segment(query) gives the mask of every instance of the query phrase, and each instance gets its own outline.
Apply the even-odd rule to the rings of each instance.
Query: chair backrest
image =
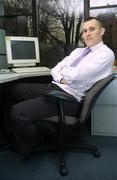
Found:
[[[106,86],[114,79],[114,75],[109,75],[109,76],[103,79],[102,79],[94,84],[88,91],[82,105],[82,108],[79,119],[80,119],[80,124],[81,124],[87,120],[95,103],[97,99]]]

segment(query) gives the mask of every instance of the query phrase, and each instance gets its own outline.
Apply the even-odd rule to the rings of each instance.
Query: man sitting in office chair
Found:
[[[8,102],[12,104],[11,113],[12,128],[20,153],[23,155],[25,155],[32,150],[33,146],[35,146],[37,142],[37,136],[35,122],[41,120],[45,117],[52,116],[57,114],[57,109],[55,100],[47,100],[44,96],[51,90],[56,88],[66,92],[71,95],[75,97],[80,104],[83,96],[85,96],[85,92],[94,84],[101,79],[102,79],[113,73],[112,72],[112,68],[115,58],[114,54],[111,49],[110,49],[103,43],[102,38],[104,34],[105,30],[102,24],[97,18],[93,17],[89,17],[83,24],[83,36],[87,47],[83,48],[76,48],[70,55],[66,57],[60,62],[52,69],[51,74],[53,78],[52,84],[21,84],[15,85],[9,89],[8,94],[10,94],[10,97],[7,96]],[[65,113],[68,115],[75,115],[77,111],[78,106],[72,102],[68,105],[67,101],[64,105]]]

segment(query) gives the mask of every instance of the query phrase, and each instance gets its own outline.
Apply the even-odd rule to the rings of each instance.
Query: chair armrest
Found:
[[[64,100],[71,101],[76,101],[76,99],[71,95],[65,92],[57,90],[52,90],[48,93],[49,94],[45,96],[50,97],[52,97],[59,100],[63,100],[66,101]]]

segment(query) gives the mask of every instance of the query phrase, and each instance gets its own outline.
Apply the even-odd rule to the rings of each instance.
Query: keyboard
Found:
[[[12,72],[19,73],[32,73],[45,72],[50,72],[50,68],[44,67],[22,67],[20,68],[12,68]]]

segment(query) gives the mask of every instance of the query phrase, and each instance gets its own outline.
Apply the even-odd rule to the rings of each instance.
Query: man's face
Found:
[[[102,37],[105,31],[106,30],[102,27],[101,26],[99,22],[97,20],[93,19],[91,20],[90,20],[86,22],[84,22],[83,27],[83,37],[87,46],[90,47],[91,47],[97,44],[102,41]]]

